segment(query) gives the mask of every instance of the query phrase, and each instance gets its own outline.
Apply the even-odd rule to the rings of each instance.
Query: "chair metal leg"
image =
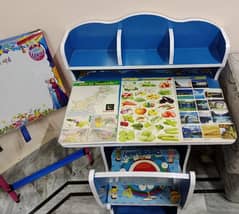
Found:
[[[11,184],[10,186],[6,180],[5,180],[3,176],[0,175],[0,187],[4,192],[8,193],[11,198],[16,202],[18,202],[16,203],[20,202],[20,198],[18,194],[12,189]]]

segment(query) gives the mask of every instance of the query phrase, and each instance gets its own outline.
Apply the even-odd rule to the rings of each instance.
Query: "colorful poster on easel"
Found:
[[[47,43],[41,30],[35,30],[37,31],[27,33],[0,41],[0,95],[1,99],[0,112],[0,135],[4,134],[8,131],[14,129],[24,126],[29,122],[36,120],[48,114],[53,111],[66,105],[68,100],[62,81],[51,57]]]

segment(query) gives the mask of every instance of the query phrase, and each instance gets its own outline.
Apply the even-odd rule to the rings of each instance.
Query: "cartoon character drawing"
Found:
[[[49,84],[48,85],[49,92],[52,98],[53,104],[53,108],[55,109],[59,109],[59,108],[67,105],[68,99],[67,95],[65,93],[60,87],[57,83],[55,79],[53,78],[51,78],[47,81],[45,81]]]
[[[118,195],[118,190],[117,186],[112,186],[111,191],[111,198],[113,199],[117,199]]]
[[[61,108],[61,107],[60,103],[59,103],[56,95],[52,87],[48,84],[48,87],[49,93],[52,99],[53,105],[53,109],[57,109]]]
[[[179,192],[174,190],[171,190],[170,195],[170,199],[172,203],[178,203],[179,202],[181,197]]]
[[[129,187],[125,189],[123,193],[123,197],[124,196],[128,198],[132,198],[133,196],[133,195],[132,191],[130,187]]]

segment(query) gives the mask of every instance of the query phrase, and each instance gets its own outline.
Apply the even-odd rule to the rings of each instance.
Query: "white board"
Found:
[[[33,32],[28,33],[15,37],[0,41],[0,95],[1,99],[0,112],[0,135],[5,133],[9,130],[20,127],[31,121],[38,119],[46,115],[52,111],[62,107],[66,105],[68,99],[57,70],[50,55],[47,44],[42,31],[38,30]]]

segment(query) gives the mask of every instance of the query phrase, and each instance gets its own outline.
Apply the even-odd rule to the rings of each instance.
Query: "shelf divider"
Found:
[[[116,44],[117,42],[116,46],[117,50],[116,49],[117,53],[117,59],[118,65],[122,66],[123,65],[122,60],[122,29],[118,29],[117,31],[117,35]]]
[[[174,33],[173,28],[169,28],[169,64],[173,64],[174,62]]]

